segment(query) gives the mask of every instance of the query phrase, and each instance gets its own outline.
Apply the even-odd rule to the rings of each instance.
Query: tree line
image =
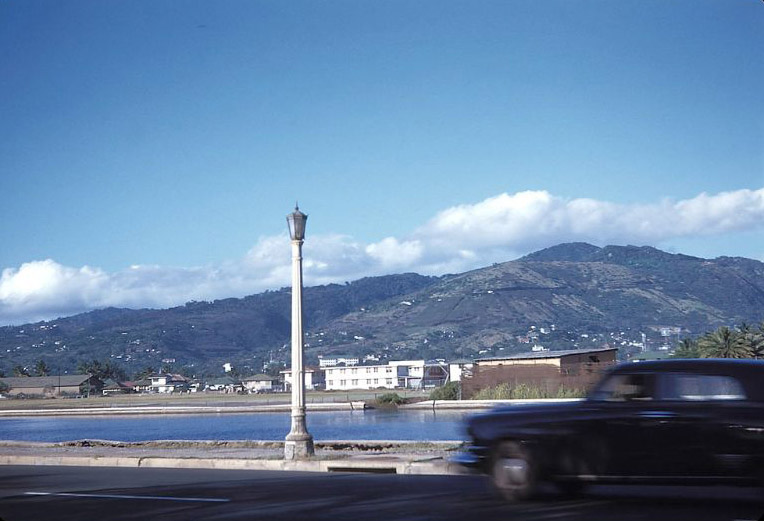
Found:
[[[679,358],[751,358],[764,359],[764,320],[756,326],[745,324],[732,328],[723,326],[696,339],[688,338],[683,339],[678,343],[673,356]]]

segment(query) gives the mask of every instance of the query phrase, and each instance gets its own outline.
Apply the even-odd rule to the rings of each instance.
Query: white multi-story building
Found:
[[[432,376],[436,379],[441,378],[435,385],[442,385],[447,377],[445,369],[443,373],[446,377],[434,376],[434,369],[441,368],[440,364],[428,364],[423,360],[409,360],[405,361],[392,361],[385,365],[372,365],[341,367],[329,367],[325,369],[326,390],[376,389],[380,388],[391,389],[399,388],[418,389],[427,386],[428,376]]]
[[[341,365],[348,366],[356,366],[360,363],[358,357],[344,356],[335,356],[329,357],[319,356],[319,367],[322,368],[329,367],[333,367]]]
[[[331,367],[325,368],[326,390],[373,389],[380,388],[393,389],[398,387],[398,374],[396,368],[390,365],[376,365],[370,366]]]
[[[324,388],[324,379],[325,375],[323,370],[311,368],[304,368],[304,385],[306,390],[319,390]],[[284,391],[291,391],[292,381],[292,373],[291,368],[279,372],[283,375],[284,383]]]

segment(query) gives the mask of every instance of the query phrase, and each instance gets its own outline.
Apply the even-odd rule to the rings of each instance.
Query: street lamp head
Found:
[[[287,220],[291,239],[300,241],[304,240],[305,234],[306,221],[308,216],[300,211],[297,205],[295,207],[295,211],[287,215]]]

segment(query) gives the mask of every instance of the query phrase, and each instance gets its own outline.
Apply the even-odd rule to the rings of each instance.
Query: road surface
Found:
[[[461,520],[491,521],[496,520],[546,520],[629,521],[633,520],[756,521],[764,514],[764,500],[760,490],[724,488],[595,487],[586,495],[573,499],[558,497],[551,489],[535,501],[517,505],[507,505],[492,495],[484,478],[477,476],[423,476],[341,473],[304,473],[298,472],[36,466],[0,466],[0,517],[3,521],[158,520],[164,521],[221,520],[325,520],[330,521]]]

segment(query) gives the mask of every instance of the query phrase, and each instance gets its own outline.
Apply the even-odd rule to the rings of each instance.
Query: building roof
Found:
[[[499,357],[482,358],[476,359],[477,362],[484,361],[519,360],[534,359],[550,359],[559,358],[576,355],[600,353],[612,351],[617,351],[617,348],[599,348],[595,349],[573,350],[544,351],[523,353]]]
[[[227,375],[221,377],[213,378],[206,381],[207,385],[240,385],[241,381],[232,377],[232,376]]]
[[[111,379],[107,379],[104,383],[104,389],[108,390],[111,389],[127,389],[133,387],[133,382],[121,382]]]
[[[247,382],[248,381],[276,381],[279,379],[276,377],[271,376],[264,374],[259,374],[245,378],[241,381]]]
[[[86,374],[79,374],[75,375],[61,375],[38,377],[6,377],[0,378],[1,381],[13,389],[35,388],[54,387],[69,387],[78,386],[90,379],[92,375]]]

